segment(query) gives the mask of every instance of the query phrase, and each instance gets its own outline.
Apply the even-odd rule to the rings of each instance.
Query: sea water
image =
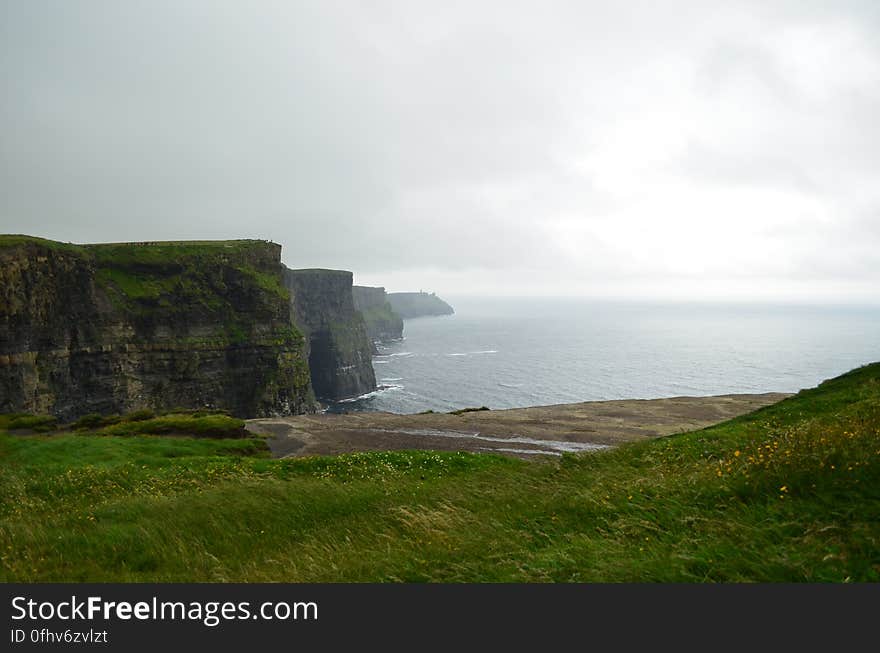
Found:
[[[858,366],[880,360],[880,307],[835,307],[714,304],[643,304],[551,299],[450,299],[457,312],[450,316],[406,319],[403,340],[378,346],[380,354],[372,358],[379,390],[363,397],[330,406],[333,412],[375,410],[403,413],[485,406],[495,409],[597,400],[798,391]]]

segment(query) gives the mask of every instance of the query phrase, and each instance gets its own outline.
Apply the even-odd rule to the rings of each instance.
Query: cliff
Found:
[[[354,286],[352,290],[354,305],[364,318],[368,336],[372,342],[384,342],[403,338],[403,319],[390,307],[384,287],[374,287]]]
[[[376,381],[372,363],[372,352],[363,317],[354,308],[352,288],[352,273],[348,271],[316,269],[298,270],[285,269],[284,282],[290,293],[296,325],[308,336],[309,350],[308,356],[312,385],[317,396],[324,399],[335,400],[357,396],[376,390]]]
[[[426,316],[452,315],[454,311],[452,307],[433,293],[417,292],[388,293],[387,298],[393,311],[405,319]]]
[[[291,321],[291,303],[283,281],[279,245],[261,241],[217,241],[72,245],[22,236],[0,236],[0,412],[48,413],[67,420],[90,412],[123,412],[144,408],[221,408],[243,417],[306,412],[314,408],[304,338]]]

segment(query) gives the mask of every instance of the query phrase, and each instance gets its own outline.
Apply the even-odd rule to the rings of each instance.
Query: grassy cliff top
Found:
[[[260,268],[280,264],[281,246],[270,241],[255,240],[157,241],[85,244],[66,243],[25,235],[0,235],[0,251],[32,248],[78,255],[94,263],[97,268],[136,268],[142,271],[172,266],[185,266],[188,261],[245,261]]]
[[[32,246],[36,246],[43,247],[48,249],[75,252],[82,252],[82,247],[75,244],[56,241],[20,234],[0,234],[0,249],[9,249],[17,247]]]
[[[148,249],[173,253],[198,253],[215,251],[221,248],[240,251],[269,245],[281,248],[277,244],[270,241],[254,239],[167,241],[120,242],[112,243],[79,244],[59,241],[21,234],[0,234],[0,247],[12,247],[31,244],[53,249],[75,250],[98,249],[121,252],[136,249]]]
[[[270,241],[248,239],[234,240],[174,241],[154,241],[84,244],[66,243],[25,235],[3,234],[0,238],[0,250],[10,250],[18,248],[34,248],[79,255],[94,262],[97,267],[119,267],[124,268],[137,267],[141,269],[178,265],[185,265],[187,261],[224,260],[248,261],[261,267],[280,263],[281,246]]]
[[[329,275],[346,276],[351,277],[353,273],[347,270],[316,268],[293,269],[287,268],[288,273],[299,276],[325,276]]]
[[[82,245],[86,250],[94,253],[100,263],[129,263],[133,262],[156,263],[190,257],[213,256],[223,255],[234,256],[268,253],[280,262],[281,246],[270,241],[252,240],[219,240],[215,241],[158,241],[119,243],[106,243]]]
[[[274,460],[248,453],[251,441],[101,435],[19,436],[0,433],[0,549],[0,581],[245,581],[299,582],[314,581],[504,581],[650,581],[673,582],[740,581],[879,582],[880,573],[880,363],[858,369],[757,412],[702,430],[543,462],[524,462],[491,455],[408,451]]]

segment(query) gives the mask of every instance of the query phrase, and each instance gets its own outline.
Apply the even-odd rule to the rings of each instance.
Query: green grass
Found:
[[[168,435],[221,438],[234,438],[249,437],[243,420],[229,416],[225,413],[197,411],[179,412],[169,412],[157,416],[152,410],[142,409],[123,415],[112,415],[88,414],[67,425],[59,425],[56,418],[49,416],[37,416],[25,414],[0,414],[0,431],[28,431],[45,433],[55,431],[63,433],[70,431],[84,432],[94,435],[132,436],[137,435]]]
[[[135,415],[134,419],[130,417],[124,421],[103,427],[99,432],[104,435],[130,436],[137,435],[161,435],[172,434],[199,437],[231,438],[247,436],[247,433],[244,429],[244,421],[224,414],[197,415],[189,414],[169,414],[156,417],[146,417]]]
[[[283,284],[279,275],[275,274],[271,274],[258,270],[252,266],[246,265],[241,265],[236,267],[237,271],[246,277],[255,285],[266,291],[284,299],[285,301],[289,301],[289,292]]]
[[[16,234],[0,234],[0,249],[7,248],[15,248],[29,245],[42,247],[58,251],[73,252],[81,252],[81,247],[74,244],[55,241],[26,235]]]
[[[164,294],[171,294],[176,288],[179,282],[178,277],[158,278],[142,274],[137,274],[123,269],[113,268],[102,268],[96,271],[96,278],[99,284],[104,287],[112,287],[121,292],[124,296],[133,300],[158,299]]]
[[[854,371],[778,404],[708,429],[545,462],[527,462],[488,455],[423,452],[376,453],[288,460],[269,460],[261,441],[95,435],[0,435],[0,581],[727,581],[880,582],[880,364]]]
[[[5,430],[24,430],[40,432],[45,432],[53,430],[57,427],[57,420],[55,417],[43,415],[33,415],[21,413],[17,414],[4,414],[0,415],[0,431]]]
[[[152,242],[148,244],[126,242],[82,245],[83,248],[93,253],[100,264],[105,265],[128,267],[144,267],[163,266],[173,262],[207,255],[213,257],[219,254],[226,256],[238,256],[260,251],[265,245],[266,241],[252,240],[217,240],[215,241],[172,241]]]

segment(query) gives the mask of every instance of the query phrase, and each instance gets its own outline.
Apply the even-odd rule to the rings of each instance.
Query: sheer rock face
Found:
[[[386,295],[385,288],[381,287],[373,287],[353,286],[353,293],[354,306],[361,313],[365,320],[368,336],[372,342],[384,342],[401,339],[403,335],[403,319],[393,311]]]
[[[292,321],[290,297],[284,285],[279,245],[261,241],[226,241],[163,243],[136,243],[78,246],[25,237],[0,236],[0,412],[52,414],[65,421],[87,413],[125,412],[138,409],[205,408],[224,409],[243,417],[304,413],[316,409],[307,362],[307,343]]]
[[[376,381],[372,363],[372,350],[363,317],[354,307],[352,288],[352,273],[348,271],[316,269],[285,270],[284,281],[290,293],[296,325],[307,335],[309,348],[308,358],[313,389],[319,398],[333,400],[355,397],[376,390]]]

